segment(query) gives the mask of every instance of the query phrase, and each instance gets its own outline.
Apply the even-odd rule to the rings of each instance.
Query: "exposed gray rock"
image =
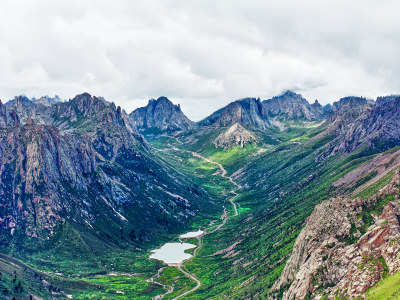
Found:
[[[6,127],[12,127],[16,126],[20,123],[18,115],[13,111],[9,111],[6,106],[2,104],[1,99],[0,102],[0,128],[6,129]]]
[[[167,97],[161,97],[156,100],[151,99],[146,107],[142,107],[135,110],[130,114],[130,116],[138,130],[142,132],[152,130],[162,132],[171,132],[185,130],[194,127],[195,124],[185,116],[181,110],[180,105],[174,105]]]
[[[167,230],[165,224],[186,224],[187,220],[198,212],[202,195],[189,181],[164,162],[160,160],[149,151],[149,147],[142,135],[138,133],[128,115],[119,107],[100,98],[84,93],[75,97],[67,102],[58,102],[48,106],[19,96],[7,106],[0,104],[0,232],[7,243],[22,243],[26,237],[35,238],[34,245],[38,247],[50,238],[55,238],[56,228],[60,229],[67,221],[72,226],[79,224],[75,229],[89,228],[97,230],[90,231],[98,238],[114,235],[116,230],[125,237],[109,242],[122,243],[126,246],[135,241],[144,242]],[[133,234],[129,235],[133,226],[141,232],[140,236]],[[24,116],[24,123],[20,125],[17,110]],[[151,230],[142,231],[151,225]]]
[[[227,149],[236,146],[244,147],[250,143],[256,143],[257,139],[253,133],[246,129],[238,123],[236,123],[233,125],[224,132],[219,135],[214,141],[214,145],[218,148],[222,148]]]
[[[299,120],[316,121],[324,119],[324,111],[322,106],[317,101],[311,105],[302,96],[291,91],[287,91],[280,96],[276,96],[271,99],[262,101],[262,116],[277,117],[282,119],[291,120]]]
[[[25,124],[28,117],[34,120],[39,124],[47,124],[51,123],[51,110],[46,106],[40,103],[36,103],[30,100],[25,96],[17,96],[12,100],[8,101],[5,105],[9,112],[14,111],[19,117],[21,124]]]
[[[389,96],[377,97],[376,104],[376,106],[382,106],[387,103],[396,99],[400,97],[400,95],[391,95]]]
[[[223,108],[217,111],[199,123],[199,125],[204,126],[209,126],[224,127],[234,125],[236,122],[249,128],[252,128],[262,130],[273,127],[269,121],[268,116],[264,116],[262,113],[262,107],[261,103],[259,99],[251,98],[247,98],[240,100],[236,101],[229,104]]]
[[[33,102],[37,104],[41,104],[45,106],[52,106],[54,104],[58,103],[62,101],[59,96],[55,95],[57,96],[52,97],[54,98],[47,96],[43,96],[37,99],[33,99],[32,103]]]
[[[346,110],[353,110],[358,109],[362,110],[365,106],[366,107],[370,106],[370,103],[368,103],[367,99],[363,97],[349,96],[348,97],[344,97],[342,98],[338,101],[333,103],[332,107],[334,112],[339,112],[339,114],[347,113],[346,112]]]
[[[339,102],[335,102],[333,106],[334,112],[328,119],[329,127],[320,135],[334,135],[338,137],[328,146],[326,152],[321,156],[332,155],[338,152],[348,153],[361,146],[366,146],[373,151],[382,151],[391,148],[400,144],[400,96],[397,96],[379,106],[371,105],[365,98],[355,97],[350,97],[342,98]]]

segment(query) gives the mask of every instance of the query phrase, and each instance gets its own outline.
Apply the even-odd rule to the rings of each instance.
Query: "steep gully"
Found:
[[[236,187],[228,192],[234,196],[229,198],[228,202],[229,201],[233,207],[234,211],[233,215],[229,216],[225,208],[221,217],[222,223],[209,232],[210,228],[204,230],[204,232],[202,235],[195,237],[198,241],[198,245],[195,249],[191,258],[192,259],[197,256],[198,250],[200,250],[202,246],[202,239],[204,235],[208,234],[213,233],[221,229],[226,223],[228,219],[239,214],[238,212],[236,203],[234,201],[240,194],[236,192],[242,187],[236,182],[235,182],[231,176],[227,176],[227,172],[223,165],[219,163],[206,158],[198,153],[172,147],[170,150],[180,151],[185,152],[189,152],[195,157],[199,158],[205,161],[218,166],[220,170],[220,176],[230,181],[230,182]],[[181,294],[174,298],[174,300],[182,298],[195,291],[199,289],[202,285],[200,281],[194,274],[190,274],[185,268],[182,261],[182,263],[178,264],[177,267],[184,275],[196,283],[195,287]],[[156,300],[163,299],[164,296],[173,292],[173,286],[168,286],[154,280],[159,277],[164,268],[164,267],[160,269],[156,272],[158,273],[146,281],[161,285],[163,288],[167,289],[167,292],[156,296],[152,299]]]

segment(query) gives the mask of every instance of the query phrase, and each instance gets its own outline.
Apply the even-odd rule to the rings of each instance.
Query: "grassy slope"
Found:
[[[332,157],[321,163],[315,163],[315,151],[324,147],[333,137],[327,137],[323,139],[301,144],[295,143],[287,143],[280,145],[265,153],[255,156],[245,169],[246,173],[242,179],[242,184],[248,184],[237,200],[241,207],[246,209],[241,215],[230,220],[224,229],[211,235],[207,235],[204,240],[204,246],[197,257],[186,264],[189,271],[197,275],[204,285],[190,297],[199,299],[210,298],[242,298],[248,296],[265,298],[269,288],[278,277],[284,265],[285,260],[291,252],[294,241],[301,229],[305,218],[309,215],[316,204],[334,194],[334,190],[330,186],[333,182],[371,157],[364,157],[364,153],[357,153],[342,159]],[[215,158],[222,155],[212,153]],[[223,249],[227,251],[217,253]]]
[[[184,154],[182,167],[177,163],[180,175],[174,178],[184,178],[194,188],[201,193],[202,201],[197,204],[198,208],[197,215],[183,226],[174,227],[150,240],[143,238],[141,241],[141,232],[145,230],[147,225],[133,223],[136,234],[134,246],[127,239],[127,233],[122,231],[113,224],[101,223],[96,224],[103,234],[97,236],[94,231],[71,220],[57,230],[57,237],[49,242],[39,251],[32,249],[22,248],[16,243],[7,248],[9,254],[30,265],[34,271],[39,273],[43,271],[53,275],[47,279],[51,284],[72,295],[77,299],[104,298],[126,298],[145,299],[162,293],[163,289],[159,285],[145,282],[163,265],[159,262],[154,260],[148,260],[149,250],[159,246],[163,243],[172,239],[179,233],[202,226],[219,217],[222,212],[222,203],[225,197],[220,189],[210,189],[202,186],[209,184],[216,187],[230,189],[231,183],[211,174],[215,173],[217,167],[187,153]],[[192,282],[183,277],[175,282],[177,290],[191,287]],[[33,290],[34,294],[45,298],[50,295],[50,291]],[[165,198],[165,194],[158,195],[157,188],[149,191],[154,198]],[[34,285],[34,281],[30,277],[23,280],[24,286]],[[109,276],[110,273],[131,273],[130,276]],[[187,190],[178,193],[189,200],[190,194]],[[7,284],[6,289],[11,290],[11,285]],[[128,216],[134,220],[139,218],[133,216]],[[140,214],[140,212],[133,211],[133,213]],[[10,290],[10,295],[19,296],[13,294]]]
[[[325,144],[333,140],[333,136],[318,140],[309,140],[324,128],[305,128],[290,130],[286,133],[279,133],[279,138],[283,143],[279,145],[270,145],[266,152],[250,145],[244,149],[236,147],[230,150],[218,150],[206,142],[216,134],[211,132],[193,144],[182,145],[174,139],[165,138],[153,142],[156,147],[162,149],[169,145],[198,151],[210,159],[222,163],[230,174],[245,166],[245,172],[241,184],[248,183],[237,200],[241,213],[238,217],[230,219],[223,230],[206,236],[198,257],[188,262],[185,267],[200,279],[203,285],[196,293],[190,295],[191,299],[208,299],[256,297],[266,298],[269,287],[275,282],[283,268],[285,260],[291,252],[295,240],[301,229],[305,219],[311,212],[316,204],[334,194],[334,190],[330,187],[333,182],[372,157],[361,150],[343,158],[332,157],[323,162],[316,163],[315,158],[316,151],[323,149]],[[193,158],[190,153],[172,150],[162,152],[161,157],[193,178],[196,183],[205,187],[216,197],[225,197],[227,191],[231,188],[228,183],[213,175],[217,170],[216,166]],[[170,282],[172,275],[180,290],[190,289],[190,283],[179,283],[183,278],[169,270],[162,274],[164,282]],[[364,196],[383,186],[387,180],[386,176],[363,192]],[[169,298],[179,294],[175,292],[167,297]]]
[[[387,277],[381,281],[372,288],[366,293],[366,298],[370,300],[377,300],[396,299],[400,299],[400,272],[393,275]]]
[[[332,157],[323,162],[315,163],[315,152],[335,137],[327,137],[321,140],[309,140],[324,128],[295,128],[285,133],[275,133],[274,142],[278,139],[283,143],[279,145],[269,145],[262,150],[250,145],[243,149],[238,147],[226,151],[210,146],[210,140],[219,132],[209,132],[191,143],[181,144],[175,138],[163,137],[152,142],[162,160],[173,166],[191,181],[193,185],[203,187],[216,202],[213,210],[193,220],[189,227],[196,229],[221,216],[223,201],[227,200],[227,191],[232,190],[232,184],[216,175],[217,166],[192,156],[190,152],[175,150],[171,147],[176,147],[199,152],[213,160],[222,163],[230,174],[244,167],[244,172],[239,180],[244,187],[236,201],[239,207],[240,215],[229,220],[223,229],[205,237],[198,257],[185,264],[187,269],[198,277],[203,285],[196,293],[189,295],[194,299],[216,298],[242,298],[246,296],[265,298],[269,288],[278,277],[306,218],[317,203],[334,194],[331,183],[370,158],[361,152],[344,158]],[[90,235],[71,229],[63,234],[57,247],[32,256],[29,261],[32,266],[50,272],[62,272],[66,277],[57,277],[53,279],[58,286],[78,299],[95,299],[100,297],[125,299],[130,296],[139,299],[147,299],[164,291],[160,286],[144,281],[155,274],[161,263],[147,259],[149,254],[145,251],[135,252],[128,248],[111,247],[106,241],[98,250],[103,252],[101,256],[91,255],[84,246],[90,239]],[[166,268],[159,281],[166,284],[175,284],[175,292],[167,296],[167,300],[192,287],[194,283],[177,273],[175,268]],[[109,272],[136,273],[127,275],[111,276],[104,274]],[[168,239],[172,239],[175,235],[165,235],[163,239],[158,240],[158,245]],[[146,249],[157,246],[146,242],[141,245]],[[235,246],[219,254],[217,252],[230,247],[237,242]],[[77,244],[73,252],[69,247]],[[79,239],[86,239],[86,243],[81,243]]]

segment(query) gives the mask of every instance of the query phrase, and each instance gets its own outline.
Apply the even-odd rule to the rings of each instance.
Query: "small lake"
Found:
[[[192,255],[183,251],[197,247],[196,245],[188,243],[167,243],[158,249],[150,251],[152,252],[149,258],[156,259],[162,261],[167,264],[172,265],[179,264],[188,259],[192,257]]]
[[[188,243],[174,242],[172,243],[167,243],[158,249],[152,250],[152,254],[150,256],[151,259],[156,259],[162,261],[167,264],[172,265],[176,265],[181,263],[185,260],[189,259],[193,256],[189,253],[185,253],[185,250],[195,248],[198,246]],[[196,238],[204,234],[203,230],[199,230],[195,232],[189,232],[185,234],[180,235],[179,238],[182,239]]]

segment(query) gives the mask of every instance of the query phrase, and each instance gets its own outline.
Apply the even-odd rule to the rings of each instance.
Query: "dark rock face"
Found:
[[[246,127],[262,130],[273,127],[272,126],[269,121],[268,116],[262,115],[262,105],[259,99],[251,98],[248,98],[240,100],[231,103],[225,107],[217,111],[199,123],[199,125],[204,126],[209,126],[224,127],[233,125],[236,123],[243,125]]]
[[[323,106],[324,115],[327,117],[329,117],[333,112],[333,108],[331,104],[325,104],[327,105]]]
[[[262,103],[262,115],[264,116],[275,117],[292,120],[297,119],[301,120],[314,121],[322,120],[324,117],[324,111],[322,106],[317,101],[311,105],[302,96],[291,91],[286,91],[285,93],[279,96],[274,97],[268,100],[264,100]]]
[[[52,97],[54,98],[47,96],[43,96],[43,97],[36,99],[32,100],[37,104],[41,104],[45,106],[52,106],[54,104],[61,102],[61,100],[58,96]]]
[[[7,106],[0,104],[0,242],[2,248],[16,240],[22,244],[26,237],[36,239],[34,245],[38,247],[53,237],[60,227],[66,223],[79,224],[77,228],[86,228],[99,236],[113,236],[115,231],[124,232],[124,238],[110,242],[127,244],[147,241],[174,226],[186,224],[187,219],[197,214],[200,208],[201,193],[193,185],[165,163],[159,160],[149,151],[149,147],[143,136],[139,134],[129,116],[119,107],[100,98],[84,93],[67,102],[57,102],[49,106],[18,97]],[[20,111],[24,119],[21,125],[16,111]],[[129,236],[134,227],[136,233]]]
[[[20,96],[16,96],[13,100],[8,101],[5,105],[6,106],[12,107],[13,109],[20,110],[28,105],[29,105],[33,102],[26,97],[27,96],[21,95]]]
[[[383,106],[384,104],[394,100],[400,97],[400,95],[392,95],[388,96],[378,97],[376,101],[376,106]]]
[[[24,96],[17,96],[12,100],[8,101],[5,105],[8,109],[9,112],[14,111],[19,117],[22,124],[26,124],[25,123],[28,117],[34,119],[37,123],[44,124],[50,120],[44,120],[49,114],[45,106],[38,103],[37,105],[30,100]]]
[[[221,127],[230,126],[237,123],[249,128],[263,130],[274,127],[274,123],[272,119],[280,121],[294,120],[311,121],[316,121],[323,120],[327,114],[317,100],[311,105],[300,95],[290,91],[286,91],[285,93],[268,100],[261,101],[254,98],[248,98],[236,101],[217,111],[199,123],[202,126],[214,126]]]
[[[356,120],[364,115],[369,113],[369,111],[373,109],[372,105],[368,104],[365,98],[357,97],[344,97],[346,98],[341,98],[338,102],[334,102],[332,106],[332,113],[327,120],[330,125],[327,132],[346,133]]]
[[[139,108],[133,111],[130,115],[130,117],[139,131],[153,130],[163,132],[170,132],[186,130],[194,126],[194,122],[190,121],[183,113],[179,105],[174,105],[167,97],[161,97],[156,100],[151,99],[146,107]]]
[[[57,128],[50,126],[33,124],[12,128],[8,135],[0,144],[0,151],[2,155],[0,159],[0,182],[1,216],[3,229],[9,229],[12,236],[15,229],[23,230],[23,235],[34,237],[39,237],[43,233],[52,235],[55,227],[65,221],[61,214],[62,210],[70,211],[83,203],[71,195],[68,199],[64,198],[68,193],[64,185],[60,185],[60,180],[75,190],[87,191],[92,182],[89,175],[97,171],[94,152],[89,140],[70,135],[63,135]]]
[[[15,112],[7,110],[6,106],[2,104],[1,99],[0,102],[0,128],[6,129],[4,128],[9,127],[13,127],[18,125],[19,123],[19,118],[17,114]]]
[[[338,101],[333,103],[333,111],[343,113],[347,111],[345,110],[354,109],[361,108],[361,109],[369,104],[366,98],[362,97],[348,96],[349,97],[344,97],[342,98]]]
[[[333,134],[338,136],[336,140],[331,143],[332,144],[328,151],[331,154],[341,151],[348,153],[361,146],[365,145],[380,152],[400,144],[400,97],[395,97],[381,105],[377,106],[371,104],[364,98],[347,97],[340,100],[333,105],[335,112],[328,118],[329,126],[327,130],[323,133],[324,135]]]

